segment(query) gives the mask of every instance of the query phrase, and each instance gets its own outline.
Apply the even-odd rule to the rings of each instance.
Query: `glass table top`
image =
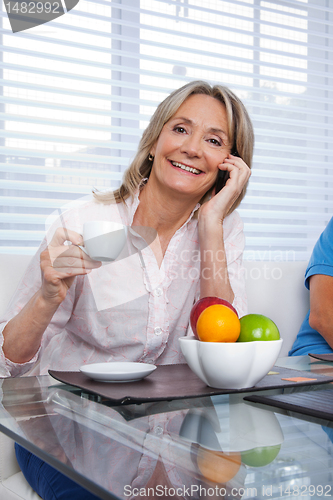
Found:
[[[244,393],[122,406],[114,406],[107,400],[59,383],[48,376],[1,379],[0,430],[101,498],[240,498],[247,499],[288,498],[299,496],[305,499],[333,497],[333,479],[332,456],[333,423],[243,401]],[[275,365],[316,373],[333,375],[333,364],[316,361],[306,357],[280,358]],[[287,389],[288,391],[333,390],[332,384]],[[281,394],[280,390],[264,391],[268,394]]]

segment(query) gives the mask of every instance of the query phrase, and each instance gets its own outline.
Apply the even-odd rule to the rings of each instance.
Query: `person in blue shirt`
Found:
[[[289,356],[302,355],[313,353],[321,354],[326,353],[333,353],[333,216],[321,235],[315,246],[305,274],[305,285],[310,291],[310,309],[302,324],[299,332],[291,350],[289,352]]]

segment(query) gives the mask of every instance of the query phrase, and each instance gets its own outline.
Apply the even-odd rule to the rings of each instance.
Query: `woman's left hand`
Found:
[[[225,185],[219,193],[215,196],[215,188],[214,188],[211,199],[200,208],[199,213],[199,222],[202,217],[208,217],[212,220],[217,218],[221,222],[222,222],[248,182],[251,174],[251,170],[243,160],[239,157],[229,154],[222,164],[218,165],[218,168],[229,172],[229,177]]]

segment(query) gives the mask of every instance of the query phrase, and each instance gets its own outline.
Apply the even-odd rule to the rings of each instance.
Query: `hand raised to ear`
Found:
[[[231,208],[241,194],[249,179],[251,174],[251,170],[243,160],[239,157],[230,154],[225,159],[222,164],[218,165],[218,169],[228,172],[229,177],[221,191],[214,196],[200,208],[199,213],[199,222],[201,217],[207,217],[223,221]],[[216,193],[213,190],[213,195]]]

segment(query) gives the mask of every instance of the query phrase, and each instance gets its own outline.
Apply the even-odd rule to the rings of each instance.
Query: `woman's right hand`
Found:
[[[68,290],[72,284],[76,276],[89,274],[92,269],[100,267],[103,263],[91,259],[78,245],[83,245],[83,239],[81,235],[74,231],[62,228],[58,228],[47,248],[41,254],[40,259],[40,263],[42,274],[42,284],[41,293],[44,300],[55,305],[59,305],[65,298]],[[64,245],[66,241],[72,242],[72,245]]]

